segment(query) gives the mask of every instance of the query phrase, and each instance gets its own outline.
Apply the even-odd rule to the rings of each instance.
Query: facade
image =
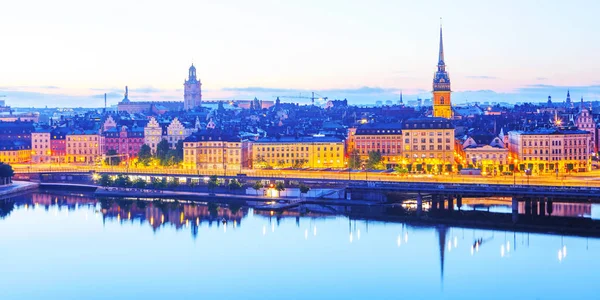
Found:
[[[590,150],[592,154],[597,151],[596,144],[597,137],[596,136],[596,125],[593,119],[592,114],[589,109],[585,108],[582,97],[581,102],[581,108],[579,113],[576,117],[575,121],[575,125],[578,129],[590,132],[591,134],[591,142],[590,140],[591,146]]]
[[[136,127],[130,129],[126,126],[122,126],[119,128],[112,128],[104,132],[104,145],[103,154],[107,154],[111,150],[116,151],[117,155],[123,155],[122,159],[132,158],[137,156],[141,147],[144,143],[144,129]]]
[[[152,153],[156,153],[157,144],[163,139],[162,132],[163,131],[161,126],[153,116],[144,129],[144,143],[150,147],[152,151]]]
[[[201,106],[202,95],[201,90],[201,81],[197,77],[196,73],[196,69],[193,64],[189,69],[189,74],[188,79],[184,81],[184,110],[189,110],[199,106]]]
[[[560,127],[562,128],[538,129],[531,131],[511,131],[508,133],[509,139],[509,150],[512,162],[521,171],[528,169],[535,173],[554,172],[558,173],[576,171],[580,172],[591,170],[590,153],[591,132],[586,131],[571,127]]]
[[[227,135],[211,131],[203,131],[190,136],[184,140],[184,158],[183,165],[185,169],[235,171],[240,172],[244,168],[250,168],[250,159],[251,143],[236,136]]]
[[[363,161],[368,160],[370,152],[377,152],[381,153],[382,161],[386,166],[388,168],[402,164],[402,138],[402,124],[379,124],[366,124],[357,128],[354,137],[355,148]]]
[[[440,26],[440,33],[439,56],[437,70],[434,76],[433,83],[433,117],[439,117],[449,119],[453,117],[453,113],[451,105],[451,87],[449,75],[446,69],[444,58],[443,42],[442,33],[442,29]]]
[[[166,138],[171,148],[175,148],[177,144],[180,140],[182,141],[198,130],[196,127],[186,127],[183,123],[182,124],[176,116],[172,121],[167,128],[167,134]]]
[[[2,140],[0,143],[0,162],[5,163],[23,163],[31,161],[31,144],[28,142],[18,141]]]
[[[68,163],[79,163],[92,164],[98,161],[101,156],[103,147],[104,149],[103,142],[104,138],[96,131],[85,131],[75,130],[66,135],[66,157],[65,161]]]
[[[463,167],[472,167],[481,169],[484,172],[497,175],[509,170],[510,168],[508,164],[508,151],[503,142],[499,137],[495,137],[489,144],[478,144],[473,138],[469,137],[462,145],[464,151],[465,161]]]
[[[37,130],[31,133],[31,147],[32,163],[42,163],[51,162],[52,153],[51,148],[51,130]]]
[[[333,137],[316,136],[314,137],[295,137],[263,138],[258,140],[252,144],[252,161],[254,168],[267,168],[271,167],[284,168],[288,167],[297,168],[345,168],[346,166],[344,151],[345,142],[341,139]]]
[[[409,171],[413,171],[442,172],[451,171],[455,161],[455,145],[454,126],[447,118],[437,118],[416,118],[406,120],[403,125],[402,134],[404,139],[403,144],[403,156],[402,165],[407,167]]]
[[[52,157],[51,158],[52,162],[57,163],[64,163],[66,160],[66,142],[67,130],[64,128],[55,128],[51,133],[50,144]]]

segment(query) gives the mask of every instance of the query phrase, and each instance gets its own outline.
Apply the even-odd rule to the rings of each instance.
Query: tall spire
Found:
[[[402,89],[400,95],[399,104],[402,105],[403,104],[403,100]]]
[[[440,34],[439,51],[439,59],[438,63],[439,65],[443,65],[444,63],[444,56],[443,43],[443,39],[442,28],[441,17],[440,20]]]

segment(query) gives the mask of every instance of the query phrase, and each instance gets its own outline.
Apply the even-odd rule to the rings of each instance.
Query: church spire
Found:
[[[441,21],[441,17],[440,20],[440,32],[439,51],[439,58],[438,65],[444,65],[444,58],[443,41],[442,26]]]
[[[402,90],[401,90],[399,102],[400,105],[403,105],[403,99]]]

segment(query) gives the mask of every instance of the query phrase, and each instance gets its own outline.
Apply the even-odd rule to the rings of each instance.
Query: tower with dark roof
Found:
[[[452,118],[453,114],[451,106],[451,88],[449,75],[446,69],[444,55],[443,40],[442,27],[440,24],[440,31],[439,50],[437,70],[434,75],[433,84],[433,117],[440,117],[449,119]]]
[[[184,81],[184,109],[189,110],[199,106],[201,106],[202,95],[201,92],[201,81],[197,78],[195,65],[194,67],[193,63],[189,69],[188,79]]]

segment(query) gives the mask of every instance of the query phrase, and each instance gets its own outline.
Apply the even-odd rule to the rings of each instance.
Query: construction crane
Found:
[[[312,97],[304,96],[302,96],[302,94],[297,95],[299,96],[278,96],[278,98],[299,99],[311,99],[311,102],[313,106],[315,103],[315,99],[323,100],[327,100],[328,98],[329,97],[324,97],[314,92],[312,92]],[[318,97],[315,97],[316,96]]]

